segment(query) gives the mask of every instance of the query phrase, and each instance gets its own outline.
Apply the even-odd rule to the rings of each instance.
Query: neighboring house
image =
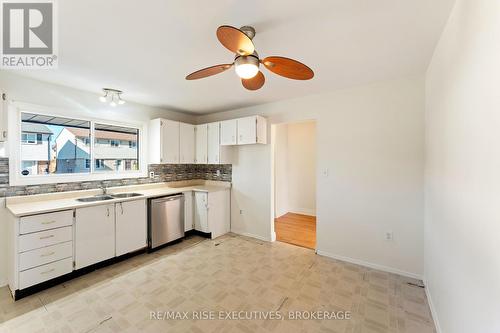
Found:
[[[21,170],[24,175],[30,175],[45,174],[49,173],[51,158],[51,150],[50,143],[53,132],[46,126],[42,124],[22,122],[21,131]]]
[[[95,141],[94,147],[95,171],[105,171],[114,170],[121,171],[138,169],[137,136],[133,134],[107,131],[95,130]],[[71,128],[64,128],[56,139],[57,173],[70,173],[89,172],[91,163],[89,129]]]

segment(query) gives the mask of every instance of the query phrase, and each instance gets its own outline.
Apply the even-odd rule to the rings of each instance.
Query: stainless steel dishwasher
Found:
[[[148,222],[149,236],[149,248],[154,249],[168,243],[181,238],[184,237],[184,197],[183,193],[178,195],[175,195],[152,199],[149,200],[149,218]]]

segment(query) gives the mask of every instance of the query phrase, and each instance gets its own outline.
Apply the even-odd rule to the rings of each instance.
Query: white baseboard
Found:
[[[232,233],[248,237],[254,238],[259,240],[268,242],[273,241],[269,238],[260,236],[261,235],[257,235],[245,232],[240,232],[235,230],[231,230]]]
[[[424,276],[423,282],[425,286],[424,290],[427,298],[432,317],[435,325],[436,331],[437,333],[441,333],[443,332],[440,325],[436,310],[430,291],[428,287],[427,281]]]
[[[311,209],[296,208],[292,208],[288,210],[288,212],[298,214],[310,216],[316,216],[316,211]]]
[[[368,262],[361,260],[347,257],[333,254],[319,250],[315,250],[317,254],[335,259],[346,262],[363,266],[374,269],[391,273],[420,280],[423,279],[422,275],[413,273],[390,267],[373,263]]]

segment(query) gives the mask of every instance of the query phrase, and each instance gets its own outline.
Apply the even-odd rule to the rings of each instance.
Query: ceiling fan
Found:
[[[265,78],[263,74],[259,69],[259,65],[262,64],[269,70],[274,73],[287,78],[298,80],[308,80],[313,78],[314,72],[307,66],[295,60],[289,58],[278,56],[270,56],[260,60],[252,41],[255,35],[255,29],[250,26],[244,26],[239,29],[226,25],[218,27],[216,34],[218,39],[222,45],[235,54],[234,63],[221,64],[205,68],[194,72],[186,76],[186,80],[194,80],[203,78],[224,72],[234,65],[236,73],[241,79],[242,85],[249,90],[256,90],[261,88],[265,82]]]

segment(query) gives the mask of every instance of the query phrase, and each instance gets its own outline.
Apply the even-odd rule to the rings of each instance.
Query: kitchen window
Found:
[[[95,123],[94,126],[94,139],[96,143],[106,141],[110,142],[110,146],[100,145],[95,145],[94,151],[96,171],[111,171],[115,172],[132,171],[138,171],[139,161],[139,152],[137,144],[139,140],[139,130],[135,128]]]
[[[13,156],[15,168],[12,173],[11,183],[16,185],[49,183],[71,181],[110,179],[115,179],[125,177],[145,177],[145,162],[141,156],[142,150],[138,149],[142,136],[142,126],[124,126],[120,124],[74,118],[20,111],[19,134],[19,149]]]

